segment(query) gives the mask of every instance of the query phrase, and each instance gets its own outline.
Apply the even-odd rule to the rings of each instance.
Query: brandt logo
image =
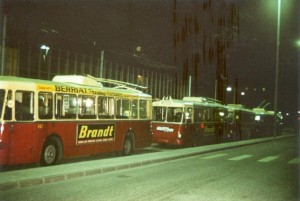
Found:
[[[170,132],[170,133],[174,131],[174,129],[173,128],[167,127],[158,126],[156,129],[157,131]]]
[[[114,141],[115,133],[115,124],[78,124],[77,133],[77,144],[95,143],[102,142],[107,142]]]

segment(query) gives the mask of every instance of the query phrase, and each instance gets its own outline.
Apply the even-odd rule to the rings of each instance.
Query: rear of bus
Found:
[[[29,90],[35,86],[31,83],[25,82],[21,82],[17,81],[14,77],[4,76],[0,78],[0,149],[0,165],[4,165],[22,163],[34,162],[37,156],[35,152],[37,148],[36,143],[36,138],[33,137],[35,133],[36,129],[35,125],[31,123],[34,117],[34,93]]]
[[[184,106],[179,103],[176,103],[177,100],[163,100],[159,101],[153,102],[153,110],[152,133],[152,143],[156,143],[160,145],[173,145],[180,146],[184,144],[183,137],[183,122]]]

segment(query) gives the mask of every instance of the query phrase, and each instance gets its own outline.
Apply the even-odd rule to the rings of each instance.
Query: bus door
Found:
[[[213,109],[209,108],[204,108],[203,113],[203,117],[201,122],[200,123],[200,132],[201,144],[213,144],[218,142],[217,130],[217,126],[215,121],[214,123],[214,113]]]
[[[185,110],[183,122],[184,130],[184,144],[188,146],[197,146],[199,143],[199,131],[198,126],[195,122],[194,112],[194,108],[190,107],[186,107]]]
[[[11,90],[8,95],[8,106],[5,112],[5,118],[8,122],[9,144],[9,152],[10,154],[9,159],[9,163],[14,164],[17,160],[19,164],[23,162],[26,163],[35,161],[36,153],[36,139],[35,135],[36,131],[36,124],[31,121],[33,121],[34,107],[34,93],[29,91],[16,91],[14,95],[15,96],[11,96]],[[12,115],[8,114],[11,113]]]

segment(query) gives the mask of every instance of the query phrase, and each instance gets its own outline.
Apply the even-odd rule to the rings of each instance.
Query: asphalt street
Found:
[[[1,189],[0,200],[79,200],[210,200],[279,200],[299,200],[299,165],[300,161],[299,154],[299,139],[294,136],[286,136],[274,139],[270,138],[263,140],[237,146],[224,148],[218,149],[214,146],[204,146],[215,150],[199,152],[200,147],[175,150],[143,154],[129,157],[113,158],[98,160],[105,164],[127,158],[127,164],[138,158],[144,161],[154,161],[143,165],[136,165],[136,167],[125,167],[123,162],[123,169],[113,169],[109,171],[96,174],[81,176],[40,184],[35,184],[20,188]],[[7,175],[15,173],[15,177],[21,173],[32,171],[28,170],[11,171],[0,174],[2,180],[2,174]],[[54,168],[65,169],[65,175],[72,170],[68,164],[51,167]],[[88,165],[92,162],[71,163],[72,166]],[[37,177],[46,168],[34,168]],[[154,159],[154,155],[158,155],[166,160]],[[187,150],[191,154],[195,149],[199,150],[192,155],[187,156]],[[185,156],[179,157],[176,153],[185,152]]]

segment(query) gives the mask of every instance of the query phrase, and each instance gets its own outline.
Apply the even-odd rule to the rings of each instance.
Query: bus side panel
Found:
[[[194,129],[195,124],[189,123],[188,124],[184,124],[182,125],[183,129],[182,134],[181,132],[183,140],[183,141],[182,145],[185,146],[196,146],[197,144],[196,131],[195,127]]]
[[[183,142],[182,139],[178,139],[178,134],[181,124],[160,123],[157,122],[152,122],[152,142],[155,143],[161,144],[176,145],[182,145]]]
[[[52,123],[48,124],[49,128],[48,131],[49,135],[52,134],[57,134],[61,138],[63,146],[64,154],[64,158],[80,156],[91,155],[99,153],[116,151],[122,149],[121,139],[123,139],[124,133],[119,133],[121,125],[116,125],[119,123],[103,122],[99,123],[95,121],[96,122],[66,122]],[[88,142],[88,140],[93,140],[93,138],[87,138],[87,142],[81,141],[83,142],[79,143],[78,138],[80,130],[78,130],[80,125],[87,126],[93,126],[98,125],[102,127],[106,125],[111,125],[111,124],[115,125],[113,129],[118,128],[114,132],[114,140],[106,141],[101,141]],[[91,128],[88,129],[91,130]]]
[[[150,120],[147,120],[143,121],[132,121],[131,124],[132,129],[135,135],[135,146],[136,148],[140,148],[150,146],[151,142],[150,125]]]
[[[9,153],[8,160],[8,164],[12,165],[13,164],[17,164],[28,163],[37,162],[38,151],[36,145],[37,140],[36,129],[36,124],[30,123],[8,123],[10,124],[6,127],[7,131],[5,131],[9,136],[8,145]]]
[[[9,124],[1,124],[0,137],[0,165],[8,165],[9,163],[9,145],[10,141],[9,136]]]
[[[219,139],[219,131],[218,124],[217,124],[213,122],[206,122],[204,123],[200,123],[200,127],[201,137],[200,135],[201,140],[200,144],[203,145],[214,144],[218,143]]]

